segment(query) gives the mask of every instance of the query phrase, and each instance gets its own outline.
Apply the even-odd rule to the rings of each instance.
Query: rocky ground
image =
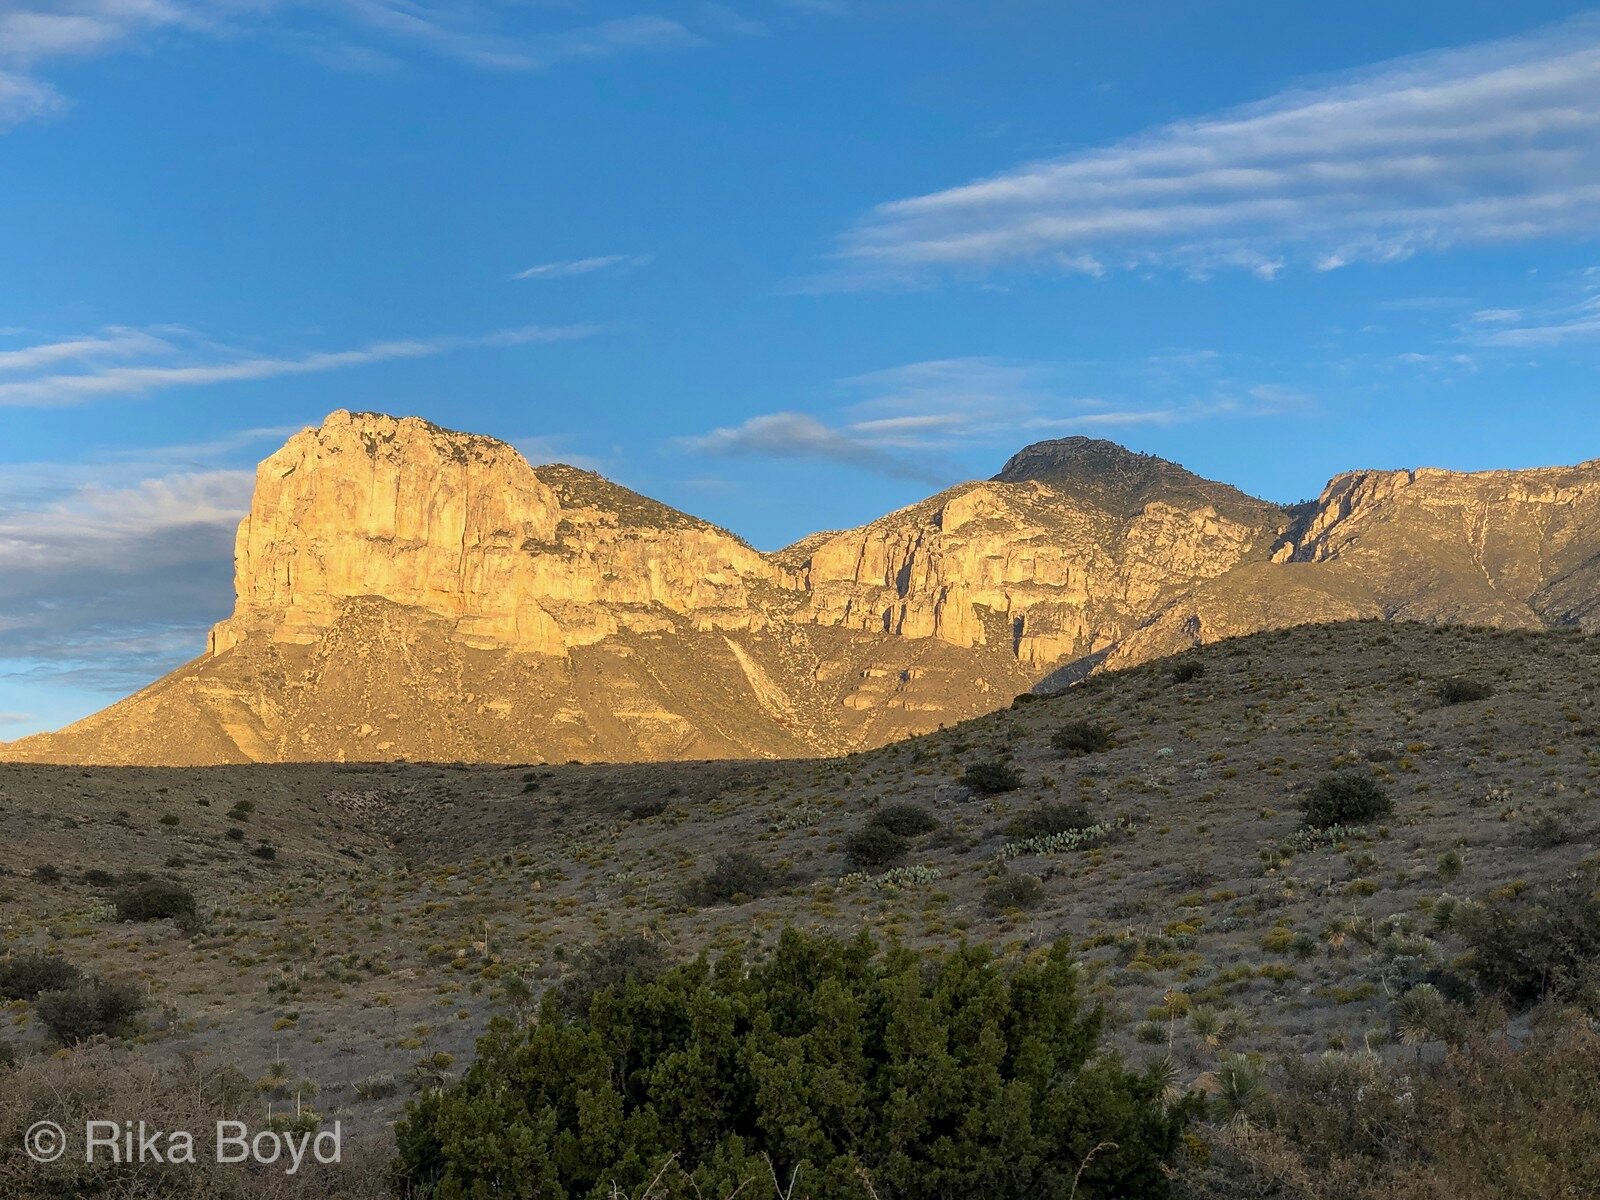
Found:
[[[1449,929],[1453,902],[1558,876],[1586,858],[1600,829],[1600,713],[1594,708],[1600,637],[1360,622],[1257,635],[1114,674],[910,741],[844,758],[802,761],[510,767],[390,764],[163,769],[0,766],[0,915],[7,951],[50,950],[91,971],[140,979],[152,1001],[138,1054],[167,1061],[192,1053],[244,1069],[263,1113],[308,1105],[376,1139],[415,1088],[458,1072],[491,1014],[521,1014],[600,942],[640,934],[674,957],[770,944],[784,924],[875,934],[917,945],[979,939],[1017,957],[1066,936],[1079,946],[1089,987],[1108,1007],[1115,1042],[1132,1057],[1172,1053],[1187,1083],[1236,1053],[1303,1055],[1337,1047],[1403,1054],[1395,997],[1460,950]],[[1319,836],[1304,833],[1299,803],[1319,778],[1341,770],[1375,776],[1395,804],[1383,821]],[[187,885],[201,900],[201,926],[117,922],[106,904],[117,880],[139,871]],[[932,818],[897,859],[869,865],[851,859],[852,837],[887,805],[912,805]],[[14,1003],[5,1037],[22,1056],[49,1050],[27,1003]],[[1089,833],[1030,840],[1051,805],[1082,805]],[[1105,727],[1111,748],[1070,758],[1052,740],[1079,721]],[[1448,703],[1440,685],[1454,678],[1481,685],[1485,698]]]

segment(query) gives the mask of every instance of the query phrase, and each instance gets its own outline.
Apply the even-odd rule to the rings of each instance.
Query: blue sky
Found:
[[[1559,3],[1089,3],[819,0],[615,4],[557,0],[0,0],[0,739],[61,725],[200,652],[204,629],[231,607],[231,529],[247,501],[251,467],[290,433],[339,407],[409,413],[513,441],[535,460],[575,461],[774,548],[815,529],[859,523],[958,480],[991,474],[1024,443],[1078,432],[1110,437],[1279,501],[1313,496],[1333,472],[1359,466],[1519,467],[1599,457],[1600,14]]]

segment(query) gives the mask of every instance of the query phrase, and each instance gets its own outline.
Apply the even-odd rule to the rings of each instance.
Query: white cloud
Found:
[[[60,111],[64,100],[45,78],[56,61],[113,53],[162,32],[215,36],[266,32],[332,66],[367,71],[393,69],[399,62],[388,49],[411,47],[483,68],[512,71],[539,71],[567,62],[672,50],[701,44],[703,39],[682,22],[655,14],[628,15],[577,26],[556,26],[548,11],[513,0],[335,0],[323,5],[289,0],[30,0],[0,2],[0,129]],[[727,32],[727,17],[713,23]]]
[[[1555,348],[1571,343],[1600,339],[1600,272],[1587,268],[1557,284],[1545,300],[1524,308],[1495,308],[1475,311],[1461,330],[1463,338],[1474,345],[1512,349]]]
[[[443,337],[379,342],[353,349],[289,356],[232,355],[209,347],[181,347],[128,330],[95,337],[65,339],[0,352],[0,369],[9,361],[13,374],[29,366],[54,368],[62,360],[118,359],[166,351],[171,361],[153,365],[136,365],[121,361],[101,362],[80,371],[35,373],[29,377],[0,380],[0,407],[57,407],[118,395],[138,395],[174,387],[211,385],[318,373],[389,361],[429,357],[454,351],[572,340],[598,333],[596,326],[530,326],[467,337]]]
[[[942,482],[944,478],[927,467],[888,451],[882,444],[859,432],[830,427],[814,417],[799,412],[779,412],[752,417],[735,426],[717,428],[703,435],[681,439],[681,444],[693,452],[722,457],[755,457],[824,460],[852,465],[876,473],[934,483]]]
[[[611,270],[630,270],[648,265],[654,259],[653,255],[614,255],[554,261],[536,265],[515,273],[511,278],[518,280],[564,278]]]
[[[840,390],[856,398],[829,419],[792,411],[765,414],[678,441],[687,451],[718,456],[827,460],[894,477],[944,485],[957,476],[950,456],[964,447],[989,444],[1011,452],[1027,441],[1074,432],[1105,433],[1214,418],[1265,416],[1310,407],[1311,397],[1275,384],[1223,388],[1207,383],[1206,396],[1152,404],[1129,404],[1081,394],[1072,384],[1079,371],[1069,364],[969,357],[918,362],[842,380]],[[1208,367],[1215,356],[1204,352],[1191,356],[1200,367]],[[1179,355],[1164,364],[1164,370],[1187,357]]]
[[[1120,142],[1025,165],[966,185],[881,205],[841,241],[839,282],[906,281],[945,271],[981,273],[1003,268],[1090,271],[1164,264],[1202,275],[1231,267],[1271,278],[1297,261],[1326,271],[1354,262],[1383,262],[1454,244],[1593,236],[1600,212],[1600,21],[1582,18],[1532,36],[1407,58],[1321,86],[1288,90],[1256,105],[1168,125]]]

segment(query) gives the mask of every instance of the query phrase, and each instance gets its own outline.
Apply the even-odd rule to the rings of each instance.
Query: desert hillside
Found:
[[[1236,1053],[1313,1053],[1331,1046],[1403,1056],[1400,996],[1449,970],[1464,950],[1449,920],[1453,907],[1560,879],[1586,859],[1599,832],[1600,711],[1594,689],[1600,641],[1574,633],[1475,630],[1366,621],[1255,635],[1135,668],[900,744],[830,759],[522,767],[373,764],[90,769],[19,764],[0,767],[5,887],[0,906],[13,954],[49,947],[86,969],[139,979],[165,1014],[148,1050],[164,1057],[196,1049],[261,1072],[280,1059],[318,1086],[318,1107],[368,1125],[398,1101],[363,1096],[364,1080],[387,1073],[400,1081],[430,1053],[464,1054],[486,1020],[573,976],[594,946],[641,938],[666,962],[710,948],[767,946],[784,926],[875,934],[925,948],[976,939],[1014,958],[1066,937],[1077,947],[1092,996],[1108,1005],[1115,1041],[1135,1057],[1171,1050],[1190,1080]],[[140,874],[191,890],[201,915],[197,926],[107,923],[106,896]],[[1382,817],[1309,829],[1303,807],[1329,775],[1374,779],[1391,806]],[[39,1033],[21,1012],[8,1038],[26,1048]]]

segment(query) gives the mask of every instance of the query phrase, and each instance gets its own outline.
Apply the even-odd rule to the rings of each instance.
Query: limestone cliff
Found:
[[[236,545],[236,610],[213,630],[205,655],[134,696],[61,732],[0,747],[0,758],[82,762],[168,763],[415,758],[527,762],[817,754],[874,746],[994,709],[1032,685],[1051,686],[1230,636],[1303,623],[1369,617],[1528,626],[1550,623],[1600,628],[1600,461],[1572,468],[1463,475],[1431,470],[1353,473],[1335,478],[1315,504],[1289,510],[1109,443],[1076,437],[1026,447],[991,480],[963,484],[857,529],[821,533],[767,556],[725,531],[571,466],[532,466],[508,444],[406,418],[336,412],[265,460]]]

